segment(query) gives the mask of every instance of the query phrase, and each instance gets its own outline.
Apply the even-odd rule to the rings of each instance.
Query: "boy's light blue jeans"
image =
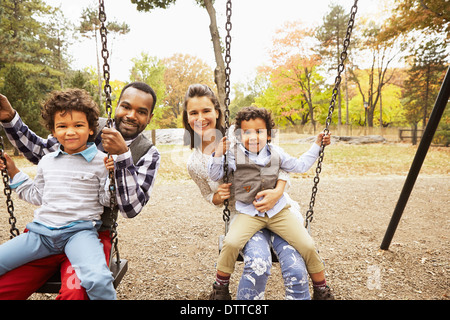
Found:
[[[285,298],[289,300],[310,300],[310,296],[307,270],[304,260],[298,252],[283,239],[266,228],[259,231],[248,241],[243,250],[244,258],[244,270],[237,291],[236,300],[257,300],[264,299],[264,294],[266,285],[272,265],[272,260],[270,247],[271,242],[280,264],[285,288]]]
[[[30,223],[26,226],[29,231],[20,235],[8,241],[0,246],[0,275],[18,267],[31,261],[55,254],[65,253],[81,282],[81,286],[85,288],[88,295],[91,300],[116,300],[116,292],[113,285],[113,277],[106,263],[103,247],[98,237],[97,228],[100,227],[101,222],[83,221],[66,228],[60,229],[50,229],[43,225],[35,222]]]

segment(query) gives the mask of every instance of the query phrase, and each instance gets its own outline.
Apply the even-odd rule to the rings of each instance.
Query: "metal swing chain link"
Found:
[[[104,0],[99,0],[99,19],[101,23],[100,32],[101,39],[102,45],[102,50],[101,52],[103,60],[103,76],[105,81],[104,90],[106,100],[105,103],[105,107],[107,115],[107,127],[111,129],[113,125],[112,114],[112,104],[111,95],[112,91],[111,87],[109,83],[110,79],[110,67],[108,63],[109,53],[107,46],[107,29],[105,24],[106,20],[106,16],[104,4]],[[116,229],[117,225],[115,216],[114,211],[117,205],[116,194],[115,179],[114,172],[112,169],[109,173],[110,184],[109,188],[111,196],[110,199],[110,207],[112,219],[111,234],[111,241],[114,245],[114,248],[117,254],[117,260],[120,261],[118,250],[117,231]],[[108,153],[108,157],[110,156]]]
[[[108,118],[107,125],[110,129],[112,126],[112,116],[111,95],[112,91],[111,87],[109,83],[110,79],[110,67],[108,63],[109,53],[107,46],[107,29],[105,25],[106,19],[106,15],[104,5],[104,0],[99,0],[99,19],[101,23],[100,32],[101,39],[102,45],[102,49],[101,54],[104,61],[103,66],[103,74],[105,82],[104,91],[106,99],[105,105],[106,111]]]
[[[226,28],[227,34],[225,40],[226,47],[225,54],[225,61],[226,65],[225,72],[225,109],[224,113],[225,119],[225,135],[228,135],[230,116],[229,106],[230,104],[230,80],[231,70],[230,66],[231,58],[231,32],[232,26],[231,22],[232,8],[232,4],[231,0],[228,0],[226,4],[226,18],[227,16]],[[229,199],[224,199],[223,219],[225,223],[225,235],[228,231],[228,225],[230,220]],[[224,183],[229,183],[228,170],[228,165],[226,153],[224,155]]]
[[[352,6],[345,39],[343,45],[343,50],[340,55],[340,63],[337,68],[338,74],[335,79],[335,85],[333,90],[327,117],[326,120],[324,132],[326,136],[329,132],[329,127],[331,123],[332,119],[333,112],[335,107],[336,99],[341,81],[341,74],[345,68],[344,63],[347,57],[347,50],[350,43],[350,39],[354,24],[355,20],[355,16],[357,12],[357,4],[358,0],[355,0],[354,5]],[[316,170],[316,174],[314,178],[314,185],[312,189],[312,193],[309,208],[306,214],[305,226],[310,232],[310,224],[313,218],[314,213],[313,208],[315,203],[315,199],[318,189],[317,187],[320,180],[319,175],[322,169],[322,164],[324,156],[324,152],[325,146],[322,142],[317,165]]]
[[[14,205],[11,196],[12,191],[9,184],[9,176],[6,168],[1,170],[4,187],[4,193],[6,197],[6,203],[8,212],[10,216],[9,218],[10,230],[10,239],[11,239],[21,234],[18,229],[15,225],[17,221],[14,215]],[[6,166],[6,159],[4,155],[4,143],[3,138],[4,137],[0,136],[0,158]]]

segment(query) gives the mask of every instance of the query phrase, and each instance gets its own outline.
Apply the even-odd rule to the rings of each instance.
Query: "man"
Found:
[[[133,218],[139,213],[149,200],[152,189],[160,162],[160,154],[142,133],[151,120],[156,102],[156,95],[151,87],[141,82],[133,82],[124,87],[120,95],[118,105],[115,111],[114,128],[104,127],[105,121],[100,124],[95,140],[98,149],[115,156],[115,174],[117,193],[117,202],[128,218]],[[61,289],[57,299],[64,300],[75,300],[88,299],[85,290],[80,286],[73,269],[65,255],[56,255],[43,259],[37,260],[11,271],[0,277],[0,299],[26,299],[46,282],[49,277],[59,270],[61,271]],[[36,164],[47,153],[57,150],[59,145],[56,139],[50,135],[47,140],[37,136],[23,123],[18,114],[12,107],[5,96],[0,94],[0,120],[9,140],[27,159]],[[107,208],[102,216],[103,228],[99,232],[99,237],[103,244],[106,258],[108,263],[111,247],[111,242],[109,230],[113,217]],[[133,189],[133,194],[127,199],[122,199],[123,193],[123,188]]]

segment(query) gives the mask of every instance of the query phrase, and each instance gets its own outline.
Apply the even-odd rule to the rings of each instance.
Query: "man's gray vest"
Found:
[[[131,152],[133,163],[136,165],[140,158],[145,155],[148,151],[153,145],[141,132],[130,145],[129,148]],[[117,220],[118,210],[117,206],[111,215],[111,209],[108,207],[104,207],[104,211],[102,215],[102,225],[99,231],[110,230],[114,219]],[[98,125],[95,137],[101,134],[101,130],[106,126],[107,120],[106,118],[99,118]]]
[[[264,167],[256,164],[245,155],[241,148],[236,146],[234,150],[236,162],[236,170],[234,173],[233,181],[235,193],[235,199],[238,201],[249,204],[253,202],[257,193],[263,190],[275,188],[278,178],[278,174],[281,162],[279,154],[273,150],[273,148],[270,149],[271,155],[269,163]]]

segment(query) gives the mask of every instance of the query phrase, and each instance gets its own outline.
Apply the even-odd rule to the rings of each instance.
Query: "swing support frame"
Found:
[[[388,250],[403,213],[406,206],[415,183],[427,153],[444,111],[449,101],[450,95],[450,67],[449,67],[446,74],[433,108],[428,122],[417,150],[397,203],[381,244],[380,249],[384,250]]]

